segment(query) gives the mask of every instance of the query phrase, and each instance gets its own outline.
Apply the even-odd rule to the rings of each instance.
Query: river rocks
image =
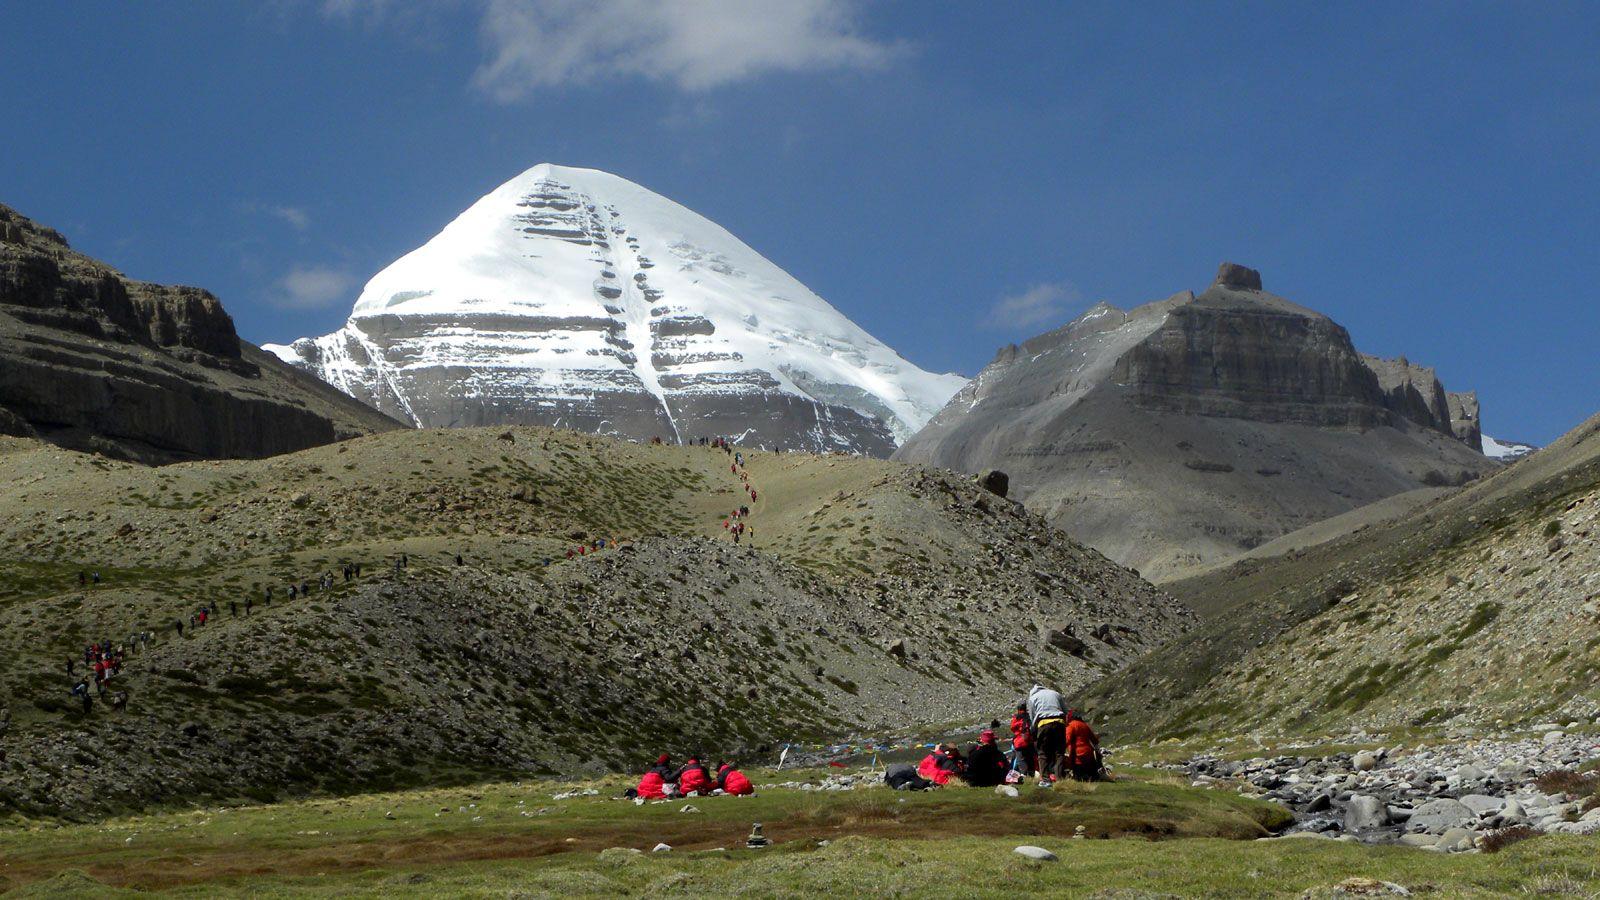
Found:
[[[1451,829],[1463,829],[1472,835],[1516,825],[1530,825],[1543,832],[1580,833],[1600,829],[1600,813],[1591,821],[1568,821],[1580,811],[1565,795],[1546,796],[1535,784],[1538,774],[1559,769],[1577,769],[1600,756],[1600,741],[1593,736],[1569,733],[1548,743],[1541,738],[1503,736],[1407,749],[1400,747],[1316,757],[1286,756],[1235,761],[1196,756],[1181,767],[1196,786],[1219,787],[1234,785],[1247,794],[1286,804],[1297,814],[1296,830],[1332,836],[1342,831],[1369,843],[1393,841],[1454,851],[1465,849],[1458,834],[1445,843],[1437,840]],[[1362,769],[1357,760],[1369,753],[1377,762],[1372,769]],[[1373,740],[1365,734],[1343,738],[1340,742],[1355,743]]]
[[[1377,767],[1378,762],[1378,758],[1376,754],[1370,751],[1361,751],[1354,755],[1352,759],[1352,766],[1356,771],[1363,772],[1370,771]]]
[[[1473,849],[1474,833],[1465,827],[1453,827],[1445,830],[1434,845],[1436,849],[1452,852],[1458,852]]]
[[[1491,814],[1498,813],[1505,808],[1506,801],[1500,798],[1479,794],[1469,794],[1459,798],[1459,802],[1481,818]]]
[[[1477,815],[1469,808],[1455,799],[1438,799],[1416,808],[1408,822],[1408,828],[1440,834],[1453,827],[1465,825],[1477,821]]]
[[[1381,827],[1388,823],[1387,809],[1384,803],[1374,796],[1357,795],[1351,798],[1345,814],[1344,827],[1346,831],[1358,831]]]
[[[1545,733],[1541,739],[1546,743],[1554,743],[1559,741],[1566,736],[1564,731],[1558,730],[1553,730]]]

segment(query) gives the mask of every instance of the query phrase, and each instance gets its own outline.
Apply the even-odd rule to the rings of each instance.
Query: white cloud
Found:
[[[309,227],[311,220],[309,213],[302,207],[280,205],[252,202],[239,203],[239,207],[243,212],[267,215],[280,219],[290,225],[297,230],[304,231]]]
[[[474,74],[474,85],[499,101],[511,103],[545,88],[566,84],[637,78],[665,82],[690,92],[703,91],[764,74],[871,69],[883,66],[906,51],[904,43],[876,41],[857,32],[860,0],[472,0],[468,5],[481,9],[479,31],[488,57]],[[412,6],[390,0],[323,0],[322,13],[330,18],[401,24],[462,6],[461,0]]]
[[[1039,283],[1020,293],[1001,298],[991,308],[984,322],[987,327],[997,329],[1027,328],[1048,324],[1064,324],[1071,310],[1082,303],[1081,293],[1068,283]]]
[[[283,220],[298,230],[304,230],[310,225],[310,217],[307,211],[301,207],[281,206],[263,206],[263,211]]]
[[[356,279],[347,272],[326,266],[295,266],[278,281],[270,298],[273,305],[290,308],[314,308],[327,306],[341,300],[353,300],[351,293],[356,285]]]

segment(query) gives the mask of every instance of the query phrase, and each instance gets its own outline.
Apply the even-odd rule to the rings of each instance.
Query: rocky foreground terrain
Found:
[[[1211,287],[1123,311],[1102,302],[1067,326],[1002,350],[927,426],[897,451],[895,458],[971,472],[997,468],[1009,473],[1017,497],[1077,538],[1158,582],[1236,555],[1290,532],[1392,495],[1427,487],[1460,485],[1499,467],[1482,454],[1476,397],[1447,392],[1430,368],[1359,354],[1345,329],[1325,316],[1264,290],[1259,272],[1224,263]]]
[[[238,338],[232,320],[216,297],[199,288],[164,286],[129,279],[104,264],[73,251],[61,235],[0,204],[0,435],[34,436],[66,447],[152,463],[212,457],[262,457],[400,427],[399,423],[347,397]]]
[[[1194,757],[1177,768],[1191,777],[1195,786],[1234,788],[1248,795],[1284,803],[1298,813],[1300,821],[1291,835],[1308,835],[1393,843],[1450,852],[1487,848],[1505,830],[1583,835],[1600,834],[1600,729],[1600,718],[1589,722],[1539,723],[1527,736],[1497,732],[1486,738],[1393,746],[1321,756],[1291,755],[1234,760],[1210,756]],[[1352,740],[1370,741],[1373,735],[1357,733]]]
[[[466,779],[633,768],[662,750],[731,753],[758,760],[781,742],[999,716],[1037,678],[1074,690],[1191,627],[1192,612],[1010,501],[960,476],[856,457],[752,453],[741,470],[723,450],[642,445],[538,428],[396,431],[260,461],[186,463],[151,469],[15,439],[0,448],[0,690],[13,719],[0,764],[0,804],[25,813],[79,817],[166,803],[433,784]],[[69,692],[68,663],[93,641],[137,646],[109,687],[128,696],[122,712],[97,697],[87,714]],[[722,524],[739,504],[750,508],[745,539],[735,545]],[[212,617],[203,627],[189,620],[204,605]]]

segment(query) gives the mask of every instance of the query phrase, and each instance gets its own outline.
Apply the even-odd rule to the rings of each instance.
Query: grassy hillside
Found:
[[[1392,727],[1594,716],[1600,711],[1600,487],[1600,417],[1595,417],[1550,447],[1494,476],[1397,517],[1377,520],[1342,537],[1270,559],[1252,559],[1169,587],[1207,619],[1199,631],[1158,651],[1093,688],[1089,705],[1122,737],[1178,736],[1252,730],[1307,735],[1357,722]]]
[[[639,445],[544,429],[397,431],[261,461],[200,462],[149,469],[17,440],[0,447],[0,690],[15,719],[0,764],[0,802],[34,814],[88,815],[158,803],[437,784],[499,776],[633,767],[662,749],[761,754],[783,742],[999,715],[1036,678],[1075,688],[1187,628],[1192,614],[1166,596],[1004,500],[956,477],[869,459],[752,453],[742,474],[720,450]],[[132,654],[111,689],[129,694],[125,712],[98,701],[87,715],[68,693],[67,662],[95,640],[119,644],[148,629],[155,640]],[[721,523],[741,502],[751,506],[750,538],[735,546]],[[567,560],[569,549],[600,538],[608,548]],[[187,620],[203,604],[213,608],[211,624],[196,629]],[[289,601],[288,585],[305,582],[312,593]],[[347,582],[342,567],[357,562],[363,574]]]

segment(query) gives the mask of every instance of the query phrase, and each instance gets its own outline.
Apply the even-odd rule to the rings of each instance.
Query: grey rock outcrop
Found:
[[[1010,475],[1010,496],[1113,559],[1158,580],[1247,550],[1279,536],[1376,500],[1429,485],[1459,485],[1496,466],[1456,436],[1448,398],[1432,372],[1403,360],[1381,361],[1357,353],[1346,330],[1329,318],[1262,290],[1259,272],[1224,263],[1215,282],[1201,295],[1185,292],[1125,311],[1101,302],[1067,326],[1006,348],[894,457],[975,473],[999,467]]]
[[[399,426],[238,339],[231,318],[214,295],[197,288],[164,286],[129,280],[109,267],[73,251],[59,232],[38,225],[5,206],[0,206],[4,237],[0,244],[0,430],[36,437],[67,447],[152,463],[197,458],[269,456]]]

